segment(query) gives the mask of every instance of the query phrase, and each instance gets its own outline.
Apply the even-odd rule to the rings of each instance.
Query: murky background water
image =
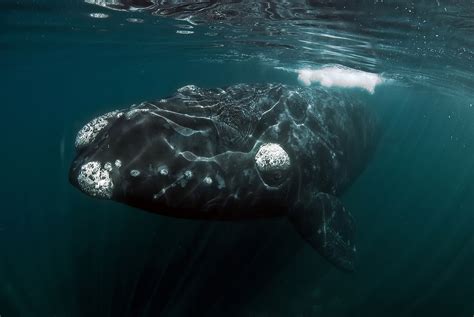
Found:
[[[185,5],[192,1],[125,1],[96,1],[96,5],[79,1],[6,1],[0,3],[0,97],[2,108],[0,243],[0,316],[445,316],[471,316],[474,312],[474,54],[474,5],[472,1],[397,2],[368,1],[353,5],[324,1],[267,2],[239,1]],[[350,89],[377,110],[384,127],[379,147],[367,169],[341,199],[356,217],[358,240],[358,270],[352,274],[342,273],[328,264],[302,241],[285,219],[235,223],[205,222],[164,218],[115,203],[88,198],[67,184],[67,171],[73,155],[75,132],[94,116],[144,100],[163,98],[187,83],[211,88],[242,82],[279,82],[301,86],[297,71],[335,64],[379,74],[386,80],[371,94],[359,88]]]

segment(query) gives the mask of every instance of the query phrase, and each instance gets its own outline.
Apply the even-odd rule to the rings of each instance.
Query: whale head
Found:
[[[158,107],[153,104],[143,104],[138,107],[124,111],[113,111],[92,120],[79,130],[75,142],[77,154],[71,166],[69,177],[72,184],[88,195],[103,199],[110,199],[153,212],[175,217],[194,218],[216,218],[227,219],[265,217],[286,212],[288,194],[293,175],[291,152],[282,144],[249,137],[240,142],[238,133],[220,125],[218,118],[181,112],[171,111],[169,106]]]

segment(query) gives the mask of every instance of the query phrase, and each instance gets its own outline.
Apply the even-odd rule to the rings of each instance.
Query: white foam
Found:
[[[330,66],[325,66],[318,69],[308,69],[306,68],[298,70],[298,80],[308,86],[315,82],[320,84],[325,87],[361,88],[366,90],[371,93],[374,93],[375,87],[384,81],[383,77],[378,74],[363,71],[354,69],[339,65],[334,65]]]

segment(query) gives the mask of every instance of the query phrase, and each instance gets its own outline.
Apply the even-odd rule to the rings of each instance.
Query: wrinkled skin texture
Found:
[[[353,102],[347,97],[316,88],[292,88],[281,85],[245,85],[241,84],[223,89],[201,89],[194,86],[184,86],[172,97],[155,102],[142,103],[123,115],[109,119],[108,124],[89,145],[79,150],[70,172],[71,182],[77,186],[77,179],[80,167],[88,162],[97,161],[103,164],[110,161],[113,166],[110,176],[114,185],[112,199],[153,212],[177,217],[235,219],[276,216],[286,214],[289,206],[309,198],[313,193],[322,192],[339,195],[363,167],[374,145],[374,120],[364,107]],[[288,154],[291,160],[291,167],[275,182],[264,178],[255,166],[255,156],[261,146],[268,143],[279,144]],[[117,168],[112,163],[121,160],[121,167]],[[138,171],[140,175],[134,177],[132,171]],[[160,169],[165,168],[169,172],[165,175]]]

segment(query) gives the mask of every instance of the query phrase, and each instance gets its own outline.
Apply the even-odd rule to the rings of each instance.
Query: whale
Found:
[[[242,221],[259,218],[287,217],[301,237],[326,259],[342,271],[354,271],[356,262],[355,223],[353,216],[344,206],[340,197],[366,167],[372,156],[377,143],[378,127],[376,117],[369,107],[348,91],[316,87],[291,86],[280,84],[237,84],[221,88],[203,88],[192,85],[184,86],[167,98],[135,104],[125,109],[111,111],[93,119],[80,129],[75,140],[75,155],[69,171],[69,182],[84,193],[95,198],[111,200],[164,216],[193,219],[225,221]]]

